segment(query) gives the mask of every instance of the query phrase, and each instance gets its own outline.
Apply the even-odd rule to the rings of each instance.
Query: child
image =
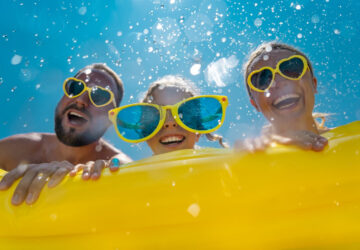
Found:
[[[211,133],[219,128],[223,123],[228,102],[227,97],[211,95],[207,96],[197,96],[197,92],[193,87],[192,83],[178,76],[168,75],[151,84],[142,102],[143,103],[129,105],[114,109],[109,112],[109,118],[113,123],[120,138],[130,142],[137,142],[146,141],[149,146],[155,155],[182,149],[193,149],[201,134],[205,134],[209,140],[213,141],[217,140],[221,146],[226,147],[222,141],[222,137]],[[116,159],[112,161],[111,169],[117,166]]]

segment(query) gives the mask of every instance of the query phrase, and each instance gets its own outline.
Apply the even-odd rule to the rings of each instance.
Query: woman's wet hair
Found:
[[[183,90],[183,92],[189,94],[189,96],[193,97],[199,95],[200,91],[198,90],[193,82],[181,76],[175,75],[167,75],[155,81],[151,84],[144,97],[142,100],[143,103],[152,103],[153,99],[153,94],[154,90],[159,89],[161,89],[167,87],[175,87]],[[223,142],[223,137],[219,135],[210,133],[206,134],[205,133],[206,138],[211,141],[218,141],[218,142],[222,147],[227,148],[229,148],[227,144]]]
[[[290,45],[274,41],[272,42],[267,42],[262,44],[250,54],[249,58],[245,64],[244,65],[244,69],[245,83],[249,97],[253,99],[250,89],[250,88],[247,83],[247,78],[250,73],[250,67],[254,60],[260,56],[262,56],[267,53],[274,50],[287,50],[295,53],[304,57],[306,60],[308,64],[310,71],[313,77],[314,76],[313,72],[313,68],[311,63],[308,57],[302,52],[294,47],[290,46]]]
[[[123,83],[119,76],[109,67],[106,64],[102,63],[95,63],[90,65],[89,65],[79,70],[76,74],[77,75],[78,75],[88,69],[95,69],[104,71],[111,76],[114,80],[116,84],[117,88],[118,95],[115,95],[115,99],[117,106],[119,106],[123,97],[124,91]]]

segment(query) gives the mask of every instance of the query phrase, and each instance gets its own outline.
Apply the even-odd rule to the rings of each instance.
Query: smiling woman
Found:
[[[327,130],[318,125],[313,116],[313,110],[315,102],[315,95],[317,92],[317,80],[314,75],[311,63],[307,57],[300,51],[288,45],[274,42],[263,44],[251,54],[250,58],[245,66],[245,80],[251,104],[260,112],[264,115],[271,125],[269,132],[273,134],[282,135],[289,135],[289,133],[306,132],[316,141],[315,143],[323,144],[327,141],[321,136],[311,136],[318,135]]]

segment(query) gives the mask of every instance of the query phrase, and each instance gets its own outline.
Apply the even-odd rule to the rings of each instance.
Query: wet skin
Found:
[[[300,80],[293,80],[287,79],[276,73],[274,81],[271,87],[265,92],[258,92],[251,89],[251,93],[253,97],[251,100],[252,105],[265,116],[267,120],[271,123],[273,128],[276,132],[280,133],[290,130],[306,130],[318,134],[312,114],[314,106],[317,81],[315,77],[314,78],[308,68],[306,72]],[[251,72],[266,66],[275,67],[280,60],[296,54],[295,52],[283,49],[273,50],[270,52],[262,54],[253,61],[249,68]],[[264,60],[264,55],[268,56],[268,60]]]
[[[95,141],[102,136],[110,124],[107,115],[108,110],[114,108],[112,102],[105,106],[101,107],[97,107],[93,105],[89,98],[88,92],[86,90],[82,95],[75,98],[69,98],[65,94],[59,102],[56,109],[56,122],[61,129],[60,137],[59,139],[65,144],[71,146],[81,146],[86,145]],[[85,82],[88,87],[100,86],[105,88],[109,88],[114,94],[116,100],[118,93],[115,80],[104,71],[96,69],[92,69],[90,70],[85,70],[75,77]],[[57,133],[59,131],[56,127]]]
[[[199,139],[200,135],[192,133],[184,129],[177,124],[174,119],[172,115],[170,110],[167,111],[166,119],[162,129],[153,137],[147,141],[148,146],[149,146],[155,155],[158,154],[169,152],[181,149],[193,149],[195,144]],[[161,89],[157,88],[152,92],[152,103],[164,106],[167,105],[172,105],[177,103],[187,98],[192,97],[192,95],[184,90],[184,89],[172,86],[167,86]]]

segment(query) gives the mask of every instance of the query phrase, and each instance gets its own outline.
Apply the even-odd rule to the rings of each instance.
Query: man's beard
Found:
[[[66,132],[62,124],[62,117],[56,108],[55,115],[55,132],[59,140],[64,144],[69,146],[78,147],[88,145],[99,140],[103,136],[107,129],[107,127],[103,124],[99,124],[102,119],[98,119],[99,122],[93,124],[92,128],[88,128],[85,132],[78,133],[75,128],[71,128]],[[64,116],[65,111],[72,107],[68,107],[68,108],[64,110],[63,114]]]

